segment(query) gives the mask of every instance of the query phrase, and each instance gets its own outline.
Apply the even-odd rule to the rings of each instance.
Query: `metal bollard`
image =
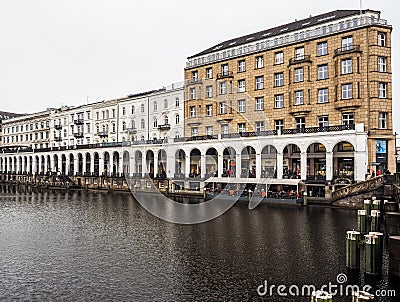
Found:
[[[360,236],[360,232],[354,231],[347,231],[346,242],[346,267],[350,269],[360,269],[360,251],[359,244]]]
[[[380,227],[380,210],[371,210],[371,229],[370,227],[371,232],[378,232]]]
[[[369,216],[370,216],[371,206],[371,201],[367,199],[368,200],[364,200],[364,210],[366,211],[366,215]]]
[[[333,301],[332,296],[330,293],[323,291],[317,290],[319,291],[313,291],[311,297],[311,302],[318,302],[322,301],[331,302]]]
[[[379,275],[381,272],[381,268],[382,262],[381,257],[377,243],[377,239],[378,237],[374,235],[365,235],[365,249],[364,254],[365,272],[366,274],[375,275]]]
[[[353,302],[366,301],[370,301],[374,299],[374,295],[371,294],[367,292],[363,291],[354,291],[352,295],[352,300]]]
[[[362,234],[366,234],[367,232],[367,223],[366,210],[358,210],[358,231]]]

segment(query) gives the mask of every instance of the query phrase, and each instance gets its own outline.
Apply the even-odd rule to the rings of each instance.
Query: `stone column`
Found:
[[[104,172],[104,158],[99,155],[99,176],[101,176]],[[93,167],[94,165],[94,157],[93,159]],[[94,169],[93,170],[94,172]]]
[[[189,177],[190,171],[190,155],[186,155],[185,164],[184,170],[185,172],[185,177]]]
[[[36,156],[33,156],[32,159],[32,174],[34,174],[38,172],[38,166],[37,168],[38,162],[36,159]]]
[[[51,172],[55,172],[56,168],[55,170],[55,164],[54,155],[53,155],[51,156],[50,157],[50,168]]]
[[[261,178],[261,155],[260,153],[256,153],[256,178]]]
[[[133,173],[137,173],[135,171],[135,167],[136,165],[134,156],[131,156],[129,153],[129,174],[131,177]]]
[[[218,173],[217,177],[221,177],[223,172],[223,154],[218,153],[218,163],[217,167]]]
[[[124,168],[123,161],[123,155],[122,153],[122,157],[119,158],[118,169],[118,171],[120,174],[124,173],[123,166]]]
[[[75,176],[77,172],[78,174],[79,168],[79,160],[78,155],[75,155],[74,158],[73,167],[74,165],[74,174]]]
[[[301,152],[301,178],[302,180],[306,180],[307,176],[307,153],[305,152]]]
[[[326,152],[326,179],[327,181],[331,181],[333,177],[333,152]]]
[[[153,168],[154,166],[153,171],[153,172],[155,178],[158,173],[158,156],[157,152],[154,152]]]
[[[90,174],[94,173],[95,169],[95,163],[94,154],[91,154],[90,157],[90,170],[89,172]]]
[[[146,155],[144,151],[142,154],[142,176],[146,176],[144,175],[148,173],[148,168],[146,164]]]
[[[58,171],[61,175],[63,173],[62,168],[62,156],[63,155],[59,154],[58,159],[58,169],[57,173]]]
[[[282,179],[283,177],[283,166],[284,158],[283,153],[279,152],[278,154],[277,152],[277,164],[276,162],[277,168],[277,179]]]
[[[201,159],[200,166],[201,170],[200,177],[205,177],[206,173],[206,156],[205,154],[201,154],[200,161]]]
[[[42,156],[39,156],[38,159],[38,167],[39,165],[38,169],[38,173],[41,173],[42,171],[42,163],[43,165],[42,160]]]
[[[236,178],[240,178],[241,176],[241,154],[236,154]]]
[[[87,165],[86,158],[86,154],[83,154],[82,157],[82,175],[85,175],[86,171],[87,173],[86,168],[86,163]]]
[[[354,180],[358,182],[360,181],[364,181],[367,171],[367,156],[366,152],[360,151],[355,151],[354,154]]]

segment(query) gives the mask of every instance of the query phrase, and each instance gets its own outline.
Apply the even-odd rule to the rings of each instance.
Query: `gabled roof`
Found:
[[[22,116],[23,114],[12,113],[8,112],[0,111],[0,120],[4,120],[9,119],[16,117]]]
[[[304,29],[310,27],[315,26],[322,23],[347,17],[360,14],[360,10],[337,10],[304,19],[282,25],[255,33],[232,39],[225,41],[207,49],[199,53],[192,56],[188,57],[188,59],[199,56],[234,47],[256,41],[280,35],[284,33],[291,32],[297,30]],[[363,10],[362,13],[365,13],[369,11],[376,12],[376,11],[367,10]]]

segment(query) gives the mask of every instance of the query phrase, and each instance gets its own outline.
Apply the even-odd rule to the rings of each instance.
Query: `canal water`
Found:
[[[356,212],[348,210],[314,206],[306,208],[295,206],[261,205],[254,210],[248,210],[247,205],[237,204],[226,213],[212,221],[197,225],[176,225],[161,220],[146,212],[129,194],[79,191],[69,192],[54,191],[32,192],[17,187],[0,186],[0,301],[227,301],[310,301],[309,297],[280,296],[274,291],[261,298],[256,289],[262,284],[292,286],[338,284],[337,275],[346,273],[348,284],[371,284],[376,289],[392,289],[400,286],[387,277],[372,279],[345,270],[345,231],[356,228]],[[334,301],[352,301],[349,297],[335,297]],[[395,299],[384,298],[377,301],[400,301]]]

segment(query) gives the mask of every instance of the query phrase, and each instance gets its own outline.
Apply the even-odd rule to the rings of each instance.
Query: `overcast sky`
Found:
[[[135,0],[24,0],[0,0],[0,111],[23,112],[33,112],[50,107],[65,105],[77,105],[100,100],[114,98],[137,92],[154,89],[183,80],[183,71],[187,57],[225,40],[315,15],[338,9],[360,9],[360,0],[319,1],[315,0],[286,0],[276,1],[254,0],[243,1],[231,0],[204,0],[200,1],[166,0],[141,1]],[[382,11],[382,18],[387,19],[394,29],[392,37],[393,83],[398,83],[399,60],[400,22],[398,16],[398,0],[363,0],[363,7]],[[393,102],[394,116],[400,116],[400,106],[396,100],[400,92],[399,85],[394,85]],[[400,119],[395,120],[395,131],[400,131]]]

